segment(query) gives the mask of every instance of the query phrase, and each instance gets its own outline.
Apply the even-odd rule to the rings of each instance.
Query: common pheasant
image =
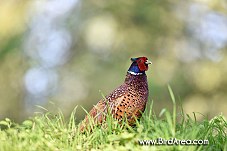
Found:
[[[135,124],[136,120],[140,118],[145,109],[148,98],[149,92],[148,88],[147,77],[145,73],[148,69],[148,64],[152,64],[151,63],[146,57],[139,57],[137,58],[131,58],[132,63],[127,72],[127,74],[124,83],[117,88],[111,93],[107,96],[99,101],[91,110],[89,113],[82,122],[80,126],[80,130],[83,131],[89,127],[89,120],[92,118],[96,124],[100,124],[104,122],[106,118],[106,116],[105,116],[108,112],[112,114],[115,119],[119,121],[119,124],[125,117],[129,125],[131,125]]]

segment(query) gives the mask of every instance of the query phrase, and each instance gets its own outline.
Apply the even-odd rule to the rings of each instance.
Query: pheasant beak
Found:
[[[152,62],[148,60],[146,60],[145,64],[152,64]]]

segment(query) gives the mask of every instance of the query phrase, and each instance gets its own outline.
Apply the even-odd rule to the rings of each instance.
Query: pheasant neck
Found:
[[[128,74],[129,73],[133,75],[141,75],[145,74],[145,71],[141,71],[138,66],[134,61],[129,68],[128,70]]]
[[[135,75],[128,72],[125,79],[125,83],[133,83],[131,82],[135,83],[134,82],[139,84],[143,83],[142,84],[146,83],[147,85],[147,77],[145,73],[139,75]]]

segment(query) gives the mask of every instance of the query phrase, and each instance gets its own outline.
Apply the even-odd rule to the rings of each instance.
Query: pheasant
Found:
[[[117,88],[111,93],[104,98],[102,99],[93,107],[89,113],[82,122],[80,126],[80,131],[84,131],[84,129],[87,129],[89,125],[89,120],[92,118],[96,124],[102,124],[105,120],[105,116],[108,112],[112,114],[115,119],[119,121],[119,124],[125,118],[129,125],[131,125],[135,124],[136,120],[140,118],[145,109],[148,98],[149,92],[148,88],[147,77],[145,73],[148,69],[148,64],[151,64],[151,60],[150,62],[146,57],[140,57],[136,58],[131,58],[132,63],[127,72],[127,74],[124,83]]]

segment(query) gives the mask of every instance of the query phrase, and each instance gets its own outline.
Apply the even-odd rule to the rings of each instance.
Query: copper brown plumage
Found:
[[[104,122],[105,120],[105,116],[109,110],[113,117],[119,121],[120,124],[124,118],[128,118],[126,119],[129,125],[133,125],[134,124],[136,120],[134,119],[139,119],[144,111],[145,109],[148,98],[149,92],[148,88],[147,77],[145,73],[148,69],[148,64],[152,63],[145,57],[139,57],[137,58],[131,58],[132,63],[129,69],[128,70],[124,83],[103,99],[102,99],[93,107],[89,113],[82,122],[80,128],[81,132],[82,131],[86,128],[88,128],[90,117],[91,119],[92,117],[96,124],[100,124]]]

